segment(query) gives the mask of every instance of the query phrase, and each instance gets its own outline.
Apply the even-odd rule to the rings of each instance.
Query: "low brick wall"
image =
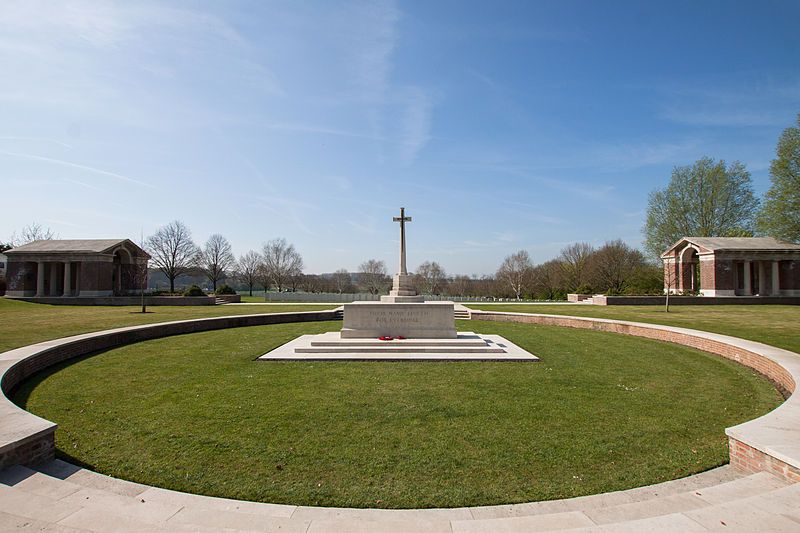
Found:
[[[14,358],[15,352],[22,352],[21,358],[6,369],[0,381],[0,388],[5,396],[5,405],[0,406],[0,468],[16,464],[32,464],[54,458],[54,433],[56,425],[17,408],[8,398],[13,389],[25,379],[37,372],[63,361],[87,354],[141,341],[176,335],[231,328],[286,323],[337,320],[341,320],[341,314],[334,311],[259,314],[201,319],[136,326],[87,334],[41,343],[41,350],[33,351],[37,344],[0,354],[6,360]],[[20,433],[21,427],[28,423],[31,429],[28,434]],[[5,438],[10,434],[16,435],[15,439]]]
[[[58,297],[7,297],[12,299],[35,303],[54,305],[102,306],[141,306],[141,296],[120,296],[118,297],[70,297],[66,298]],[[187,297],[183,296],[145,296],[145,303],[149,306],[204,306],[216,304],[216,298],[212,296]]]
[[[793,482],[800,482],[800,469],[785,462],[771,456],[732,437],[729,437],[729,446],[730,464],[734,467],[745,472],[754,473],[765,471]]]
[[[573,294],[571,293],[567,295],[567,301],[576,303],[582,301],[591,300],[593,296],[590,294]]]
[[[225,294],[223,295],[215,295],[215,298],[222,300],[228,303],[241,303],[241,295],[237,294]]]
[[[800,297],[786,296],[747,296],[725,297],[699,296],[670,296],[670,305],[760,305],[771,304],[800,305]],[[596,305],[666,305],[666,296],[613,296],[597,295],[592,298],[592,302]]]
[[[777,363],[763,356],[726,343],[686,334],[651,327],[596,319],[551,315],[533,315],[511,314],[482,311],[472,311],[472,319],[479,320],[532,323],[544,325],[596,330],[629,335],[680,344],[718,355],[735,361],[754,369],[772,381],[785,397],[794,392],[796,384],[790,372]]]

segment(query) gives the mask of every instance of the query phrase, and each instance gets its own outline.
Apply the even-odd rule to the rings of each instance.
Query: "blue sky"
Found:
[[[402,204],[415,219],[409,226],[409,267],[435,259],[450,273],[491,274],[507,254],[526,248],[537,263],[554,257],[568,242],[587,241],[597,245],[616,237],[638,246],[649,191],[666,185],[672,168],[705,156],[745,162],[759,194],[769,186],[768,169],[780,131],[792,125],[800,108],[800,4],[796,2],[431,2],[237,2],[133,2],[4,0],[0,9],[0,241],[36,220],[66,238],[139,237],[176,218],[186,222],[200,244],[215,231],[227,236],[238,255],[274,237],[286,237],[304,255],[307,273],[355,268],[367,258],[383,259],[394,270],[398,235],[391,218]]]

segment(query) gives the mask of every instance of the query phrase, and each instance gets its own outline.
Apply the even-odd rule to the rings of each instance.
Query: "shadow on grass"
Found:
[[[27,410],[27,403],[34,389],[52,375],[62,370],[87,359],[106,352],[111,349],[105,349],[88,353],[65,360],[43,369],[25,378],[7,393],[7,397],[16,405],[21,408]]]

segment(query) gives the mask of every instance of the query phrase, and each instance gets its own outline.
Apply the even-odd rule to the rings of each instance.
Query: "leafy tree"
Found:
[[[179,276],[188,272],[197,265],[199,249],[192,239],[190,229],[180,221],[176,220],[156,230],[158,231],[146,240],[146,248],[152,257],[152,261],[161,272],[170,280],[170,293],[174,292],[175,279]]]
[[[772,185],[765,195],[763,206],[758,218],[758,228],[761,232],[783,240],[794,242],[800,242],[800,114],[797,116],[797,127],[790,127],[784,130],[778,142],[776,159],[771,162],[770,171]]]
[[[496,276],[499,282],[511,289],[516,299],[520,300],[524,291],[529,288],[533,279],[533,266],[528,251],[521,250],[516,253],[506,257],[497,272]]]
[[[724,160],[717,162],[709,158],[702,158],[691,166],[675,167],[669,184],[665,189],[652,192],[649,198],[646,222],[644,227],[645,243],[648,252],[657,257],[674,242],[684,236],[719,237],[752,235],[759,203],[753,192],[751,176],[742,163],[735,162],[726,167]]]
[[[225,237],[219,234],[214,234],[209,237],[199,257],[200,266],[206,276],[213,286],[213,292],[216,293],[218,282],[225,278],[227,272],[235,262],[231,245]]]
[[[415,276],[415,280],[422,294],[431,294],[436,295],[440,294],[446,282],[446,274],[443,268],[437,262],[425,261],[418,268]]]
[[[381,260],[371,259],[364,262],[359,266],[360,276],[360,283],[364,289],[371,294],[379,294],[385,292],[388,280],[387,268],[385,262]]]

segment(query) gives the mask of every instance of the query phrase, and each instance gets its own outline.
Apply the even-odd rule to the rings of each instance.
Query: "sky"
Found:
[[[555,257],[565,245],[581,240],[596,245],[618,238],[639,247],[649,192],[667,185],[672,169],[704,157],[745,162],[759,196],[769,187],[769,167],[781,131],[793,125],[800,110],[800,1],[542,2],[402,1],[112,1],[2,0],[0,14],[0,242],[34,221],[51,228],[62,238],[139,238],[176,219],[189,226],[198,245],[215,232],[228,237],[237,256],[274,238],[285,237],[302,254],[308,274],[355,269],[368,258],[384,259],[391,273],[396,269],[399,231],[392,219],[403,205],[413,220],[407,227],[409,269],[427,260],[439,262],[449,274],[492,274],[505,256],[525,248],[536,264]]]

